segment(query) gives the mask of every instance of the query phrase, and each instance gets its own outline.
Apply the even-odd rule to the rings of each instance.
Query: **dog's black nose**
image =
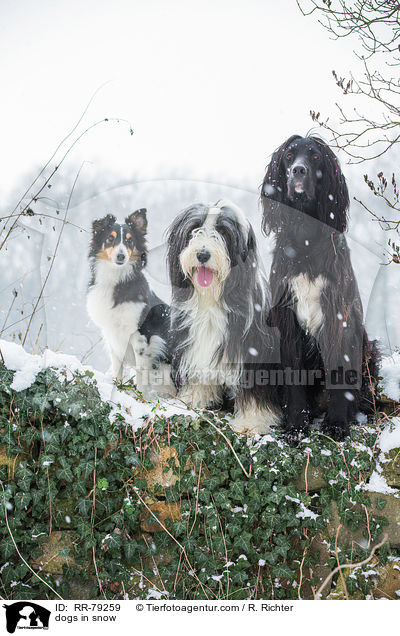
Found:
[[[200,263],[205,263],[210,259],[211,255],[209,251],[205,249],[200,250],[202,251],[197,252],[197,258]]]
[[[116,257],[116,261],[118,264],[123,263],[124,263],[125,259],[125,255],[121,252],[119,252]]]
[[[292,167],[292,174],[298,176],[304,176],[307,174],[307,170],[306,166],[300,163],[298,163]]]

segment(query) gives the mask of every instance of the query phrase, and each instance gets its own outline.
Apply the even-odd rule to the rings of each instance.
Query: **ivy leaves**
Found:
[[[367,498],[357,486],[375,468],[371,449],[377,437],[360,428],[357,444],[345,443],[339,447],[315,433],[298,449],[289,448],[278,436],[272,441],[257,436],[250,438],[235,434],[224,421],[207,412],[207,419],[193,421],[188,416],[156,417],[145,427],[133,433],[119,417],[110,424],[110,406],[101,401],[94,379],[88,374],[66,380],[50,369],[38,375],[35,383],[26,391],[14,394],[9,390],[12,374],[0,365],[0,445],[14,462],[14,468],[1,467],[10,528],[24,558],[42,558],[42,540],[48,541],[50,531],[62,530],[69,536],[69,544],[59,546],[57,554],[68,556],[68,566],[60,565],[58,592],[67,599],[73,597],[73,581],[87,579],[91,599],[99,594],[98,579],[107,598],[122,597],[123,586],[128,596],[146,598],[152,586],[169,598],[243,598],[297,598],[300,563],[314,571],[320,555],[309,549],[315,536],[324,530],[334,500],[341,521],[351,529],[365,526]],[[21,563],[4,522],[0,527],[0,555],[9,565],[2,571],[2,582],[10,598],[38,598],[50,592]],[[327,486],[316,492],[305,492],[294,484],[307,456],[310,468],[321,466]],[[154,480],[155,456],[166,446],[174,449],[160,471],[165,480]],[[385,518],[369,516],[369,531],[374,539]],[[384,498],[375,505],[384,514]],[[156,532],[143,531],[146,521]],[[171,485],[165,485],[166,474],[172,474]],[[339,559],[350,558],[343,549]],[[4,506],[0,506],[0,517],[4,518]],[[52,575],[44,573],[54,587]],[[354,578],[348,583],[359,588]],[[153,516],[161,519],[158,527]]]

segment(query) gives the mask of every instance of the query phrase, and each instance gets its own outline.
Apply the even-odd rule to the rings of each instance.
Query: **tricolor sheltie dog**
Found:
[[[252,227],[239,208],[228,201],[220,201],[211,207],[201,204],[194,205],[181,212],[168,231],[168,261],[172,290],[171,321],[171,375],[181,400],[196,408],[219,408],[226,397],[234,399],[234,416],[231,425],[237,432],[268,433],[272,425],[279,423],[280,415],[275,387],[268,383],[268,371],[277,360],[277,343],[274,332],[267,327],[268,304],[266,294],[266,282],[259,269],[256,242]]]
[[[170,308],[151,290],[142,270],[146,264],[147,256],[146,236],[147,230],[147,218],[145,209],[140,209],[130,214],[123,224],[116,223],[116,217],[111,214],[93,222],[89,256],[92,274],[87,297],[87,310],[94,323],[100,328],[111,357],[111,366],[113,377],[122,380],[124,373],[124,365],[135,368],[138,387],[146,397],[154,397],[155,393],[161,394],[170,390],[163,385],[168,385],[169,373],[169,356],[167,342],[170,320]],[[154,380],[154,371],[158,371],[157,380]]]

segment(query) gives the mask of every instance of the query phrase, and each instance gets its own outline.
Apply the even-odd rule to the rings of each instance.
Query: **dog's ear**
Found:
[[[347,229],[349,201],[349,194],[345,178],[341,170],[339,162],[336,156],[327,144],[318,138],[312,138],[320,145],[323,156],[323,163],[321,179],[319,186],[318,209],[318,219],[341,233]]]
[[[270,163],[267,167],[266,172],[261,188],[261,200],[263,211],[262,229],[268,236],[271,232],[277,232],[286,220],[286,212],[285,205],[279,205],[283,203],[287,205],[287,176],[285,170],[283,159],[287,149],[294,140],[302,138],[298,135],[291,135],[273,154]]]
[[[247,237],[247,241],[245,244],[243,241],[243,248],[241,251],[241,257],[243,262],[250,257],[256,252],[257,248],[256,243],[256,239],[253,228],[250,223],[249,225]]]
[[[146,208],[142,208],[135,211],[128,216],[125,220],[126,224],[130,226],[137,231],[138,231],[144,235],[146,235],[147,231],[147,212]]]
[[[249,227],[247,244],[247,248],[248,252],[255,251],[256,251],[256,238],[252,226],[250,225]]]
[[[93,234],[95,235],[104,230],[109,226],[113,225],[116,221],[116,217],[112,214],[108,214],[107,216],[101,219],[93,221],[92,226]]]

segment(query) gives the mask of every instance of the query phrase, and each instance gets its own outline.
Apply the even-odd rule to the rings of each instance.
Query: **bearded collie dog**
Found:
[[[112,374],[116,379],[123,379],[124,365],[135,367],[138,387],[147,398],[154,397],[154,393],[163,393],[168,384],[170,359],[167,344],[170,319],[170,308],[151,290],[143,272],[147,258],[146,234],[147,230],[147,218],[145,209],[140,209],[130,214],[122,225],[116,222],[116,217],[111,214],[93,222],[89,256],[92,274],[87,297],[87,310],[94,323],[101,329],[104,340],[110,353]]]
[[[256,241],[251,225],[239,208],[230,202],[221,200],[211,207],[201,204],[192,205],[177,216],[168,231],[168,261],[172,290],[171,317],[171,374],[180,399],[195,408],[220,408],[226,399],[233,399],[235,416],[230,426],[238,432],[268,433],[272,426],[279,423],[280,415],[275,387],[268,382],[268,371],[278,356],[275,333],[267,324],[268,307],[265,280],[259,268]]]
[[[348,219],[349,197],[347,186],[336,157],[330,148],[319,138],[293,135],[274,152],[262,185],[263,228],[266,233],[275,232],[275,245],[270,277],[272,300],[270,324],[278,328],[281,340],[281,361],[283,366],[297,371],[314,370],[320,381],[313,383],[302,382],[285,386],[283,404],[285,424],[288,434],[294,436],[309,429],[310,422],[315,415],[325,413],[321,431],[336,440],[341,440],[349,434],[350,424],[356,421],[359,410],[372,414],[374,402],[373,391],[378,375],[378,351],[375,342],[369,342],[364,326],[362,305],[345,235]]]

